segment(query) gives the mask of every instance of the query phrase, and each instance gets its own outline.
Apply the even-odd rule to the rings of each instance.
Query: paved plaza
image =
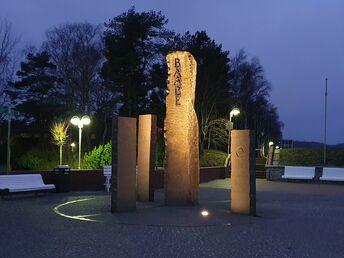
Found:
[[[200,205],[193,207],[168,207],[163,205],[163,190],[155,192],[156,203],[137,203],[137,212],[110,214],[110,195],[102,192],[73,193],[59,194],[52,193],[40,194],[37,198],[33,194],[13,196],[0,200],[0,257],[279,257],[344,257],[344,185],[288,183],[257,180],[257,217],[233,215],[229,210],[230,204],[230,179],[201,184],[199,195]],[[205,209],[210,213],[207,217],[202,217],[200,213]]]

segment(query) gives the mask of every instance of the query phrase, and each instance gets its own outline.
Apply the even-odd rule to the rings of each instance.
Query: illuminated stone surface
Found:
[[[130,211],[136,209],[136,124],[137,118],[117,117],[113,119],[112,130],[112,166],[111,189],[111,212]]]
[[[139,118],[138,141],[138,162],[137,185],[137,199],[140,201],[154,201],[154,190],[152,187],[152,174],[154,170],[155,156],[155,152],[157,132],[157,127],[156,122],[157,120],[155,115],[140,115]]]
[[[231,133],[231,211],[235,213],[251,215],[255,215],[256,207],[255,165],[254,138],[253,132],[249,130],[233,130]]]
[[[191,53],[178,51],[167,55],[168,73],[168,93],[166,97],[166,116],[164,125],[165,127],[165,172],[165,203],[168,205],[192,205],[197,204],[198,200],[199,170],[199,155],[198,122],[194,108],[196,81],[196,72],[197,64]]]

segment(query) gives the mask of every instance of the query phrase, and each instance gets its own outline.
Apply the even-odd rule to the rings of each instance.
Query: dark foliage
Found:
[[[149,96],[149,91],[155,87],[148,83],[148,78],[153,68],[154,64],[162,63],[164,50],[166,47],[166,43],[173,33],[166,29],[167,19],[159,12],[152,11],[139,13],[138,14],[133,7],[126,12],[114,18],[105,24],[106,28],[104,34],[106,63],[103,65],[101,74],[108,83],[106,84],[111,91],[119,95],[119,99],[122,105],[119,111],[120,115],[135,116],[143,111]]]
[[[37,132],[47,131],[51,121],[61,118],[66,112],[63,100],[63,96],[59,87],[59,79],[55,76],[56,66],[50,60],[49,54],[45,51],[35,54],[29,53],[27,56],[27,61],[21,63],[21,69],[16,73],[19,80],[11,84],[8,93],[11,97],[12,103],[16,103],[16,108],[26,119],[25,121],[33,127]]]

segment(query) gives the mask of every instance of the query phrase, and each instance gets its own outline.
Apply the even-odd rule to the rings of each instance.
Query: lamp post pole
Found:
[[[326,164],[326,142],[327,126],[327,97],[328,93],[327,90],[327,86],[328,78],[326,78],[325,81],[325,111],[324,128],[324,167]]]
[[[80,124],[78,125],[79,129],[79,151],[78,158],[79,156],[78,164],[78,168],[80,171],[81,167],[81,147],[82,131],[82,126],[84,125]]]
[[[227,153],[228,155],[230,154],[230,150],[231,136],[231,131],[233,128],[233,122],[231,122],[231,118],[230,117],[229,126],[228,132],[229,130],[228,139],[228,149]]]
[[[233,116],[236,116],[240,114],[240,110],[238,108],[234,108],[230,113],[230,117],[228,125],[228,133],[229,131],[228,139],[228,145],[227,154],[228,154],[225,162],[225,166],[228,166],[230,162],[230,152],[231,136],[231,131],[233,128],[233,124],[232,120]]]
[[[7,139],[7,174],[9,174],[11,170],[11,109],[12,108],[8,107],[8,122]]]
[[[79,154],[78,169],[81,169],[81,149],[82,131],[83,125],[87,125],[90,124],[91,121],[90,118],[86,115],[80,119],[80,118],[76,116],[72,117],[71,122],[74,125],[78,126],[79,130]]]

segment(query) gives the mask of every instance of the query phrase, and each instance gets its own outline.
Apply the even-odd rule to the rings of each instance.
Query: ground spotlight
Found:
[[[203,217],[207,217],[209,214],[210,213],[206,210],[202,210],[201,213],[201,214]]]

